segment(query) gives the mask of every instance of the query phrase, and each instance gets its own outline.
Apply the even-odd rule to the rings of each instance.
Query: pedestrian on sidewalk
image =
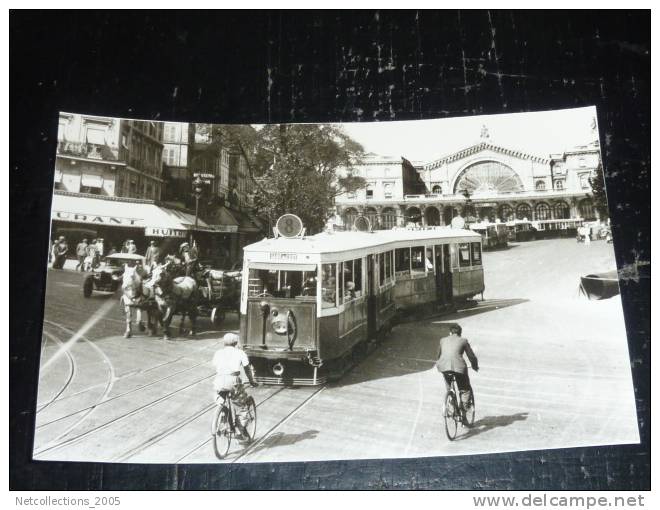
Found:
[[[160,262],[160,249],[157,245],[155,240],[151,240],[148,248],[145,255],[145,262],[148,267],[152,267],[156,265]]]
[[[76,255],[78,259],[78,263],[75,269],[76,271],[80,270],[81,272],[85,272],[85,259],[87,255],[88,251],[88,243],[85,237],[77,246],[76,251]]]
[[[64,236],[60,236],[57,243],[55,247],[55,255],[53,265],[53,269],[62,269],[64,265],[68,251],[68,245]]]
[[[49,255],[48,260],[49,264],[54,264],[54,263],[56,256],[57,246],[58,242],[57,240],[53,240],[52,244],[49,248]]]

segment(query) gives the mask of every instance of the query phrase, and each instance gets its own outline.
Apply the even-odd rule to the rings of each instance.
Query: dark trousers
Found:
[[[456,380],[462,402],[465,406],[469,402],[472,394],[472,389],[468,373],[461,373],[448,371],[446,372],[442,372],[445,383],[446,389],[449,392],[451,379],[449,375],[453,374]]]
[[[76,267],[76,271],[77,270],[80,268],[81,271],[84,271],[84,263],[86,256],[82,255],[83,256],[78,256],[79,263],[78,264]]]

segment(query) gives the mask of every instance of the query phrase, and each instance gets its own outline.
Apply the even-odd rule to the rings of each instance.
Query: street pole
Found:
[[[194,195],[196,200],[195,204],[195,221],[194,228],[193,232],[196,232],[198,227],[199,202],[203,189],[202,187],[204,182],[198,174],[192,182],[193,186]],[[193,233],[191,233],[190,239],[191,249],[193,242]]]

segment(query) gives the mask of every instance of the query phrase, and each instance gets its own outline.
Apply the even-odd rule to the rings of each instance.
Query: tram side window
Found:
[[[426,260],[425,262],[426,268],[429,272],[433,272],[434,268],[434,263],[433,248],[431,247],[427,247],[426,250]]]
[[[338,304],[341,305],[344,303],[345,289],[345,276],[344,267],[345,263],[341,261],[338,265],[339,269],[338,278],[338,287],[339,291],[338,296]]]
[[[395,252],[395,268],[397,276],[405,276],[410,274],[410,248],[398,248]]]
[[[362,259],[354,259],[342,263],[343,268],[342,272],[343,272],[343,297],[345,304],[352,300],[358,298],[362,295]],[[342,284],[341,278],[339,281],[340,285]],[[340,297],[340,305],[341,303],[341,295]]]
[[[424,246],[417,246],[411,248],[411,265],[412,269],[411,274],[416,275],[425,274],[425,250]]]
[[[459,263],[460,267],[466,267],[470,266],[470,247],[469,243],[462,243],[458,245]]]
[[[379,282],[380,286],[383,286],[387,283],[393,280],[394,276],[393,265],[393,251],[390,251],[379,254],[380,277]]]
[[[322,264],[322,308],[331,308],[336,306],[336,264]]]
[[[472,255],[472,264],[475,265],[481,265],[482,263],[481,250],[481,244],[477,242],[473,243],[471,243]]]
[[[381,252],[378,256],[379,264],[379,285],[382,286],[384,285],[386,276],[385,259],[385,254]]]
[[[390,280],[393,279],[394,273],[393,275],[392,253],[394,252],[389,251],[384,254],[385,256],[385,277]]]

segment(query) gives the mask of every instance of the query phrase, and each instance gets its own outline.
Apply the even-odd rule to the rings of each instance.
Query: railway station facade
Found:
[[[485,127],[478,142],[463,149],[428,162],[412,162],[404,158],[384,158],[370,153],[354,172],[366,180],[367,187],[354,193],[346,193],[337,197],[334,224],[339,228],[351,228],[356,217],[367,216],[374,229],[386,229],[413,224],[421,227],[449,225],[455,216],[471,216],[480,221],[505,222],[516,220],[526,220],[538,223],[578,219],[593,221],[600,219],[594,205],[590,180],[600,168],[600,151],[598,142],[568,149],[560,153],[542,156],[531,154],[496,144],[492,141]]]

